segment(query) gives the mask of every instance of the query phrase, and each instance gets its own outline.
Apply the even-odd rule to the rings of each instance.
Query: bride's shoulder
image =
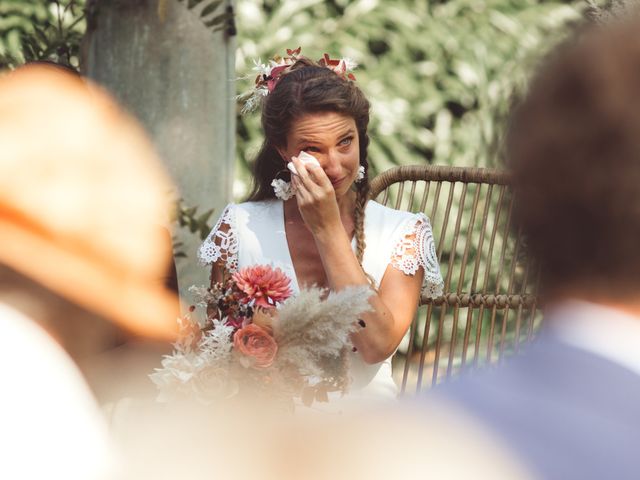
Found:
[[[393,228],[413,220],[414,221],[418,219],[418,214],[394,209],[383,205],[371,199],[367,204],[365,212],[365,222],[375,225],[384,225],[388,227]]]
[[[249,201],[238,203],[230,203],[225,206],[219,217],[223,224],[229,224],[239,217],[258,217],[269,214],[273,209],[277,207],[277,200],[270,200],[254,201]]]
[[[239,203],[229,203],[221,212],[216,223],[198,250],[198,257],[201,263],[207,265],[215,263],[223,266],[230,272],[238,269],[238,254],[242,240],[263,233],[272,231],[277,218],[282,218],[277,215],[277,209],[281,205],[275,200],[265,200],[263,201],[251,201]]]
[[[267,200],[253,201],[248,201],[236,204],[233,204],[236,209],[242,210],[250,213],[257,212],[264,212],[273,209],[280,205],[280,200],[274,199],[265,199]]]
[[[377,266],[381,272],[380,279],[389,264],[407,275],[415,275],[421,266],[424,271],[422,292],[431,298],[436,298],[442,294],[443,282],[439,267],[433,235],[429,220],[424,213],[414,213],[396,210],[382,205],[374,201],[370,201],[365,211],[365,229],[376,253],[373,260],[368,264],[370,270]]]

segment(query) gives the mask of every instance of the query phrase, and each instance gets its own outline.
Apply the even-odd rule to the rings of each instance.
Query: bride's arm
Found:
[[[224,266],[219,264],[212,264],[210,278],[210,287],[212,287],[217,283],[225,283],[229,279],[231,275],[228,271]],[[215,304],[208,304],[206,310],[207,316],[212,317],[217,317],[218,311]]]
[[[416,312],[424,273],[422,269],[413,276],[408,275],[388,265],[378,291],[369,299],[374,311],[361,315],[366,326],[352,337],[353,343],[367,363],[376,363],[382,361],[392,355],[406,332]],[[331,289],[338,290],[350,285],[366,285],[370,283],[358,262],[344,228],[333,230],[322,230],[315,236],[316,242]]]
[[[230,277],[224,266],[217,264],[213,264],[211,268],[210,279],[210,287],[217,283],[224,282]]]
[[[330,288],[335,291],[353,285],[368,285],[369,282],[352,249],[350,240],[342,224],[333,186],[320,168],[306,168],[299,162],[295,164],[300,176],[292,179],[297,195],[298,206],[305,222],[312,232],[320,255]],[[389,265],[384,275],[379,290],[373,294],[370,301],[374,311],[361,316],[367,326],[352,336],[353,343],[367,363],[376,363],[384,360],[393,354],[408,328],[417,309],[424,272],[422,268],[414,275],[407,275]]]
[[[232,221],[232,216],[231,207],[229,204],[225,209],[212,230],[201,246],[198,252],[198,256],[201,262],[211,266],[210,275],[210,287],[217,283],[224,283],[230,276],[227,266],[228,263],[233,263],[232,253],[223,248],[222,237],[227,239],[233,234],[231,225]],[[215,307],[210,304],[207,308],[207,314],[212,316],[215,312]]]

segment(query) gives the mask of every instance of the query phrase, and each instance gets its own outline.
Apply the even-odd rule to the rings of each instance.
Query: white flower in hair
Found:
[[[291,183],[281,179],[274,179],[271,183],[276,197],[285,201],[290,199],[295,195],[292,187]]]
[[[354,60],[350,58],[346,57],[342,59],[345,65],[347,73],[354,70],[358,67],[358,63]]]
[[[253,63],[254,61],[254,66],[251,70],[261,77],[265,76],[269,76],[273,67],[271,64],[265,64],[261,62],[261,59],[255,60],[254,58]]]

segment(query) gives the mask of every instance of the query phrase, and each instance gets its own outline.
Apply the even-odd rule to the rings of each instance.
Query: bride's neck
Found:
[[[348,193],[337,199],[338,207],[340,212],[341,218],[352,218],[355,210],[356,194],[354,191],[349,190]]]

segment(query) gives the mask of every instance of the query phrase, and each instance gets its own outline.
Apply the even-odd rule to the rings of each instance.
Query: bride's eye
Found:
[[[353,137],[347,137],[340,141],[339,145],[343,146],[347,146],[351,144],[353,139]]]
[[[306,146],[308,147],[303,147],[302,150],[306,152],[319,152],[319,150],[317,147],[313,146]]]

